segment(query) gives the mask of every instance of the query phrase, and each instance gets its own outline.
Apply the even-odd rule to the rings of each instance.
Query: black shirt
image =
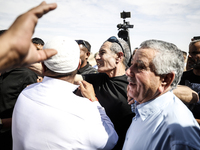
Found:
[[[36,73],[29,69],[25,67],[20,68],[14,69],[12,70],[1,74],[0,79],[0,118],[12,118],[12,114],[14,106],[18,97],[18,96],[23,89],[29,85],[36,82],[38,77]],[[11,130],[8,130],[5,132],[0,133],[0,147],[6,150],[12,150],[12,141]]]
[[[97,73],[97,71],[94,67],[90,66],[90,65],[87,61],[87,65],[82,68],[79,69],[77,73],[78,74],[84,75],[87,74],[92,74]]]
[[[106,113],[113,123],[115,127],[115,129],[118,134],[119,138],[118,143],[114,149],[122,149],[123,144],[125,139],[126,132],[130,125],[132,121],[134,114],[132,113],[130,105],[128,105],[127,100],[127,87],[128,83],[126,75],[110,78],[107,74],[103,73],[99,73],[97,74],[91,74],[85,75],[83,76],[84,80],[94,85],[93,86],[95,91],[96,96],[98,99],[100,103],[105,109]]]
[[[200,76],[198,76],[193,73],[193,69],[188,71],[183,72],[180,83],[180,85],[186,85],[187,83],[188,80],[190,83],[196,83],[200,84]]]
[[[181,78],[180,85],[185,85],[189,87],[193,90],[197,92],[200,98],[200,76],[196,75],[193,73],[193,69],[188,71],[183,72],[183,74]],[[187,104],[187,107],[191,110],[193,114],[196,119],[200,119],[200,100],[198,103],[194,104]]]
[[[11,110],[12,110],[18,97],[18,96],[20,93],[27,85],[37,82],[37,78],[38,78],[37,74],[31,70],[25,67],[21,68],[14,69],[8,72],[1,74],[0,79],[0,118],[10,118],[12,115],[12,111],[8,111]]]

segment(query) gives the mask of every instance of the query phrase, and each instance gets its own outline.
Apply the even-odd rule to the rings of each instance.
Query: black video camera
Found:
[[[124,11],[119,14],[121,14],[121,18],[125,19],[126,18],[130,18],[131,17],[131,13],[130,12],[126,12]]]
[[[118,33],[118,37],[123,39],[128,42],[129,46],[130,46],[129,38],[128,35],[129,37],[128,32],[128,28],[133,28],[133,25],[130,25],[128,21],[127,23],[125,20],[126,18],[130,18],[131,17],[131,13],[130,12],[126,12],[124,11],[120,13],[121,18],[123,18],[123,24],[118,24],[117,27],[119,31]]]
[[[128,21],[127,23],[125,19],[128,18],[132,17],[131,16],[131,13],[130,12],[126,12],[124,11],[120,13],[121,18],[123,18],[123,24],[118,24],[117,27],[119,31],[118,33],[118,37],[123,39],[124,40],[128,43],[130,50],[130,54],[131,52],[131,48],[129,34],[129,30],[127,29],[135,27],[133,26],[135,25],[130,25]],[[131,63],[132,54],[129,60],[128,65],[129,67]]]
[[[122,24],[118,24],[117,27],[118,29],[122,29],[127,30],[129,28],[133,28],[133,25],[130,25],[128,21],[127,23],[125,20],[126,18],[130,18],[131,17],[131,13],[130,12],[126,12],[124,11],[120,13],[122,19],[123,18],[124,19],[124,23]]]

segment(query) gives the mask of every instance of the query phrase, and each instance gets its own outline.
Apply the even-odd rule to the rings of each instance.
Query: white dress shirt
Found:
[[[118,138],[117,133],[115,132],[113,124],[107,116],[103,107],[97,102],[92,102],[85,98],[77,96],[72,92],[77,88],[77,86],[65,81],[48,77],[44,77],[42,82],[31,85],[24,90],[22,92],[18,98],[17,102],[14,109],[13,116],[12,124],[13,146],[13,150],[59,150],[63,149],[70,150],[81,150],[112,149],[117,142]]]
[[[155,99],[148,102],[137,105],[135,111],[136,115],[133,119],[131,124],[127,132],[125,142],[122,150],[195,150],[200,149],[200,128],[197,122],[194,118],[192,114],[184,104],[170,91]]]

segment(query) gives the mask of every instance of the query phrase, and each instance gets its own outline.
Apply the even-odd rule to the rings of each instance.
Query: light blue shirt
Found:
[[[190,150],[195,150],[200,149],[200,128],[197,122],[187,107],[174,95],[171,90],[155,99],[148,102],[137,105],[135,109],[136,116],[134,117],[130,126],[127,132],[126,137],[123,148],[123,150]]]

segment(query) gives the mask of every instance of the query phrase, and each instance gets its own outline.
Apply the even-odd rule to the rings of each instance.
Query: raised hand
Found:
[[[7,69],[14,68],[12,67],[22,66],[33,63],[38,62],[45,60],[49,58],[57,53],[57,51],[52,49],[47,49],[39,51],[34,46],[31,41],[31,38],[34,32],[35,27],[39,18],[50,11],[55,9],[57,7],[56,3],[48,4],[45,3],[47,2],[42,2],[41,4],[36,7],[33,8],[27,12],[19,16],[14,22],[11,26],[0,38],[0,72],[4,71]]]

